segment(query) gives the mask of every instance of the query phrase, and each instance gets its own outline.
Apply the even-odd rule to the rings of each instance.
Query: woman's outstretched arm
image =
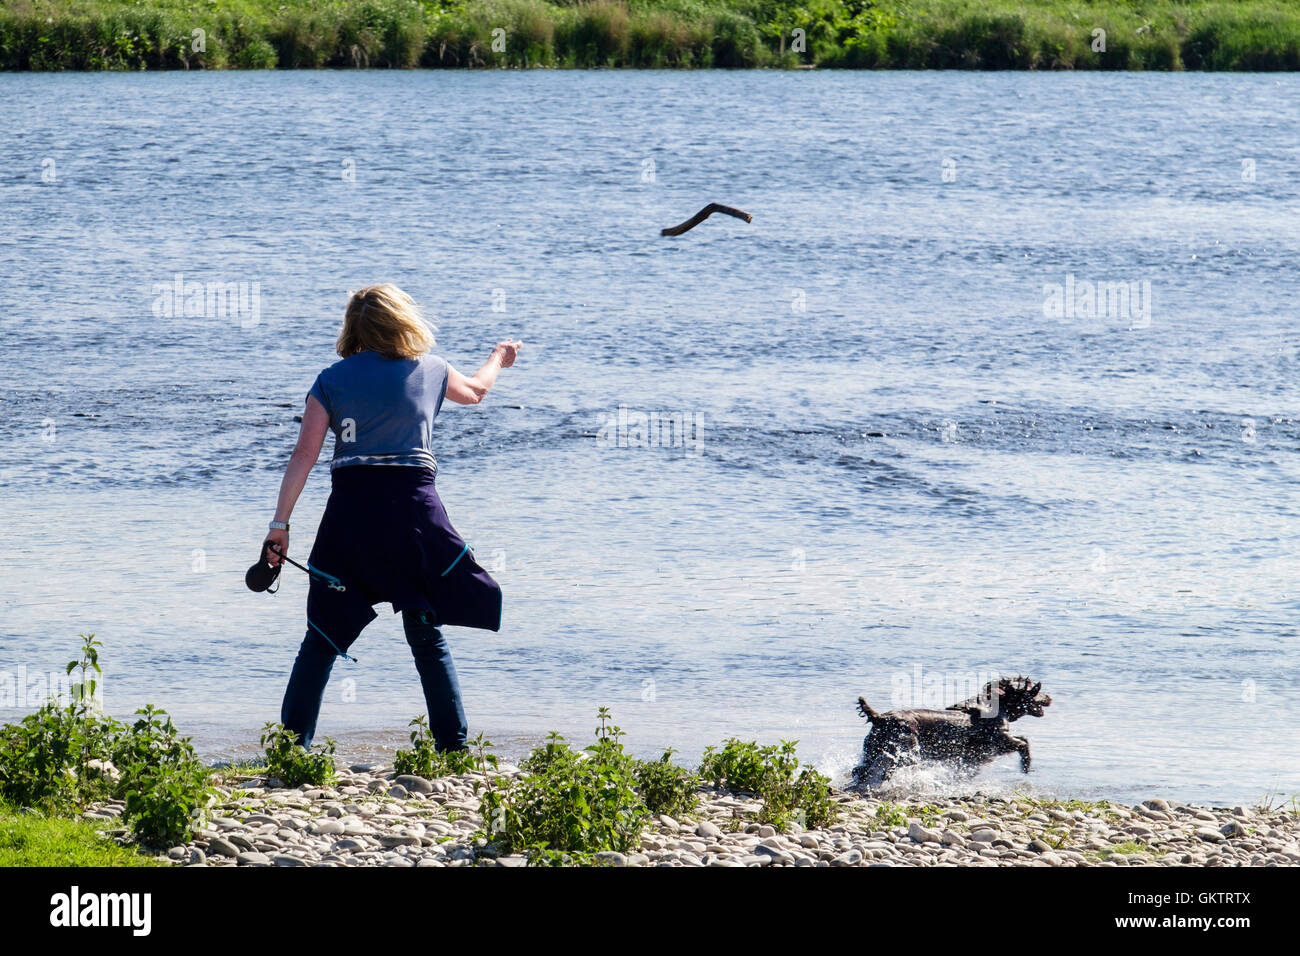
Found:
[[[288,524],[289,519],[309,475],[319,456],[329,425],[329,414],[314,396],[308,396],[298,438],[281,483],[274,520]],[[276,529],[269,531],[265,539],[287,554],[289,545],[289,531]],[[282,559],[273,553],[267,557],[272,566],[282,564]]]
[[[448,365],[448,382],[445,394],[446,398],[456,403],[465,405],[480,403],[493,386],[500,370],[512,366],[523,343],[520,341],[506,340],[495,347],[489,358],[472,377],[466,377]]]

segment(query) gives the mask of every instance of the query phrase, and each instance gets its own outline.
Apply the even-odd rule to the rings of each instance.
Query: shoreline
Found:
[[[746,794],[704,786],[697,811],[679,820],[663,815],[652,818],[636,853],[597,853],[597,864],[619,866],[1300,866],[1300,808],[1206,807],[1154,798],[1130,807],[1106,801],[1048,800],[984,795],[893,801],[833,790],[840,813],[833,826],[805,830],[795,825],[784,831],[752,821],[760,803]],[[329,787],[282,788],[251,770],[219,784],[207,818],[189,843],[155,854],[158,860],[182,866],[524,866],[525,856],[501,856],[498,848],[474,836],[482,823],[473,784],[484,780],[482,771],[431,779],[396,775],[391,767],[354,764]],[[108,835],[129,846],[125,830],[110,826],[121,812],[119,802],[93,804],[82,817],[103,824]],[[519,775],[517,766],[502,764],[493,777]]]
[[[811,11],[794,3],[710,0],[686,7],[669,0],[597,0],[574,4],[536,0],[438,0],[424,4],[397,0],[383,5],[351,0],[320,10],[304,0],[275,4],[262,0],[237,0],[221,11],[196,0],[155,0],[143,7],[126,0],[58,0],[47,6],[25,1],[0,9],[0,71],[252,69],[361,69],[630,68],[634,69],[781,68],[1040,70],[1300,71],[1300,11],[1258,0],[1184,2],[1154,0],[1139,11],[1119,0],[1075,4],[1067,0],[924,0],[830,1]]]

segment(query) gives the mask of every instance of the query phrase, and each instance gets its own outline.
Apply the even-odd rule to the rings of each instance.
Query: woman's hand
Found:
[[[522,346],[522,341],[506,340],[495,346],[487,361],[472,377],[465,377],[448,364],[448,380],[444,396],[448,399],[462,405],[479,404],[494,385],[498,372],[513,365]]]
[[[271,545],[282,553],[287,555],[289,544],[289,531],[280,529],[269,530],[264,540],[265,544]],[[267,561],[272,566],[280,566],[283,562],[283,558],[273,550],[267,547]]]
[[[522,341],[507,340],[498,344],[494,349],[494,353],[499,359],[500,367],[504,368],[508,368],[512,366],[517,358],[518,352],[522,346]]]

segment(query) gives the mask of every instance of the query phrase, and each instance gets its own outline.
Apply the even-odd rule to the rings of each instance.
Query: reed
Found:
[[[720,68],[789,67],[947,69],[1300,70],[1300,0],[825,0],[300,0],[114,0],[0,0],[0,69],[21,71],[261,68]]]

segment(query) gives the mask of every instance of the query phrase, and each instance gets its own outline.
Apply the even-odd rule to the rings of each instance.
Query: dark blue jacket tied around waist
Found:
[[[470,548],[452,526],[435,488],[435,474],[431,469],[401,465],[355,465],[332,470],[332,488],[309,561],[311,567],[338,580],[346,588],[341,592],[313,575],[306,606],[309,623],[344,651],[376,616],[373,604],[389,602],[395,611],[416,610],[431,612],[437,626],[451,625],[499,631],[503,599],[499,585],[475,560]]]

